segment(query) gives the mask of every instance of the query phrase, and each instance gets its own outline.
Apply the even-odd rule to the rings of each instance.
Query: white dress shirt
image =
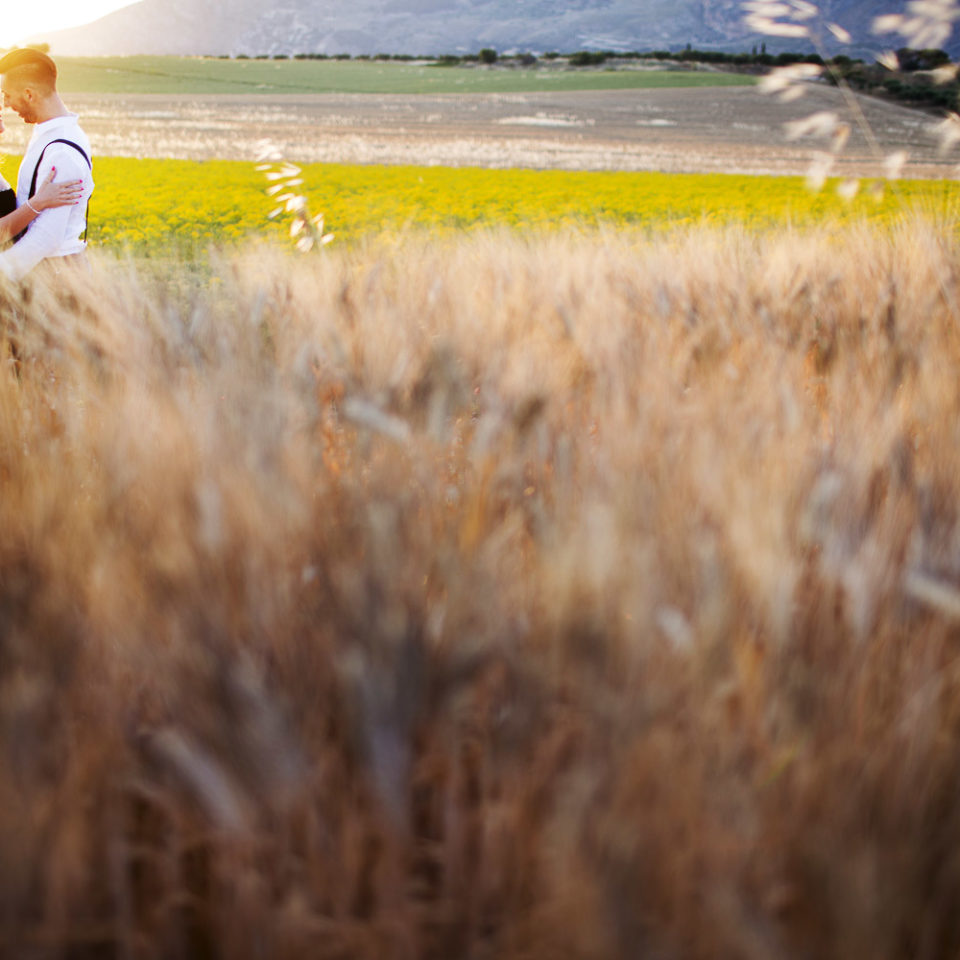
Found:
[[[83,194],[78,204],[45,209],[30,225],[21,240],[0,254],[0,271],[10,279],[19,280],[45,259],[68,256],[82,252],[87,245],[81,238],[86,228],[86,206],[94,188],[91,169],[77,149],[62,143],[50,143],[54,140],[63,139],[76,143],[91,157],[89,141],[79,125],[77,115],[71,113],[36,125],[19,169],[17,192],[18,207],[29,199],[31,180],[39,158],[44,154],[37,173],[36,185],[38,189],[54,165],[57,171],[55,181],[83,180]]]

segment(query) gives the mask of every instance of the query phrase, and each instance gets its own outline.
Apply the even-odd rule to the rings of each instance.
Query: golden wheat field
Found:
[[[261,244],[170,275],[100,254],[91,273],[1,290],[0,416],[0,954],[20,958],[627,958],[951,958],[960,948],[960,670],[960,304],[960,247],[956,221],[916,219],[876,226],[680,229],[647,237],[612,230],[387,237],[296,259]]]

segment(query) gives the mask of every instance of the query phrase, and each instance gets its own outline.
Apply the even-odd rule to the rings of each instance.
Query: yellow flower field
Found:
[[[468,168],[355,166],[312,164],[303,166],[303,190],[314,213],[323,212],[338,242],[404,228],[456,229],[496,225],[553,228],[560,226],[631,225],[650,230],[700,223],[760,226],[859,221],[887,222],[914,208],[937,217],[955,212],[960,189],[953,181],[903,181],[887,186],[883,199],[876,200],[865,186],[852,202],[840,198],[833,183],[820,193],[811,193],[798,177],[504,170]],[[252,163],[109,158],[96,159],[97,189],[91,206],[89,240],[103,247],[144,251],[239,242],[258,234],[280,237],[286,229],[283,218],[271,223],[267,217],[274,203],[263,193],[267,183]],[[7,158],[0,170],[10,181],[16,176],[16,158]]]

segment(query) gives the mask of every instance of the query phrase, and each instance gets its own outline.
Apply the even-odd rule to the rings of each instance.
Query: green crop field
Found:
[[[92,58],[59,58],[60,86],[64,93],[263,94],[348,93],[386,94],[449,93],[501,93],[552,90],[560,91],[712,86],[741,86],[753,84],[752,77],[711,71],[614,69],[573,70],[556,67],[528,69],[452,67],[375,61],[262,60],[133,56]]]

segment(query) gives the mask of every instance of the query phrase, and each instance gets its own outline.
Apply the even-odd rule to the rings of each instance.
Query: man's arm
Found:
[[[71,206],[45,209],[34,221],[26,235],[11,248],[0,253],[0,272],[12,280],[19,280],[46,258],[57,254],[66,240]],[[38,183],[43,181],[49,173],[55,163],[58,171],[57,181],[88,178],[89,170],[82,158],[72,147],[64,146],[51,157],[52,149],[48,150],[38,172]]]

